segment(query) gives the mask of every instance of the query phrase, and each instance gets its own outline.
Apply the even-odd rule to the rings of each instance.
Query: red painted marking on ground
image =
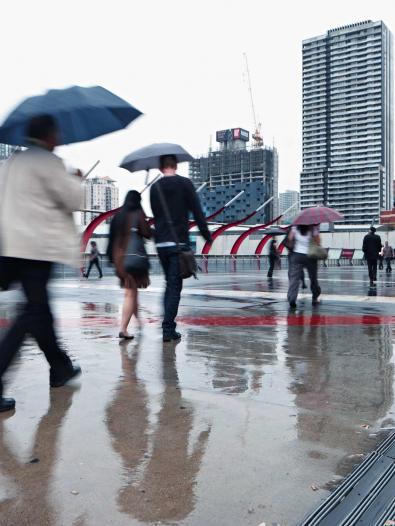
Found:
[[[306,325],[319,326],[324,325],[329,326],[370,325],[395,324],[395,316],[387,315],[335,315],[315,314],[309,315],[291,314],[289,315],[237,316],[201,316],[197,317],[189,316],[183,316],[177,319],[181,322],[188,325],[211,326],[289,326],[302,326]]]
[[[181,316],[176,320],[184,325],[201,326],[238,326],[242,327],[261,326],[339,326],[366,325],[395,325],[395,316],[389,315],[335,315],[319,314],[305,315],[296,313],[288,315],[236,316]],[[94,328],[117,327],[119,323],[118,317],[94,316],[84,316],[80,318],[68,318],[58,319],[57,323],[62,329],[71,328]],[[10,326],[11,320],[7,318],[0,318],[0,328],[6,328]],[[160,319],[151,317],[144,320],[147,324],[154,324],[160,321]]]

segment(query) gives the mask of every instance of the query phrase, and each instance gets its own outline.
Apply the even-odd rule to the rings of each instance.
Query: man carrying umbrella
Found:
[[[80,177],[68,174],[61,160],[52,153],[58,141],[58,131],[54,120],[51,116],[43,115],[31,119],[27,127],[27,132],[31,148],[15,154],[4,166],[0,176],[1,194],[0,223],[1,258],[2,282],[6,285],[15,282],[20,282],[27,301],[24,309],[14,322],[0,344],[0,413],[14,408],[15,400],[3,397],[1,379],[13,358],[21,346],[27,334],[34,337],[50,365],[50,387],[60,387],[81,372],[80,367],[72,364],[68,355],[60,348],[55,332],[52,315],[48,300],[47,286],[54,262],[78,265],[79,253],[79,245],[72,213],[80,208],[83,195]]]
[[[160,170],[165,176],[151,187],[151,206],[155,223],[155,239],[159,257],[165,274],[166,282],[166,288],[164,298],[164,317],[162,325],[163,333],[163,342],[178,341],[182,335],[176,331],[176,324],[175,319],[177,315],[182,287],[182,279],[179,266],[178,245],[182,248],[189,246],[189,238],[188,229],[190,212],[193,215],[200,232],[207,242],[211,242],[211,236],[195,188],[190,180],[176,174],[177,168],[177,157],[173,155],[162,155],[160,159]]]
[[[59,346],[54,329],[53,319],[48,300],[47,286],[53,264],[59,262],[79,266],[79,242],[73,219],[73,212],[81,208],[83,194],[80,173],[73,175],[67,173],[61,160],[52,153],[56,146],[84,141],[124,128],[142,113],[127,102],[101,86],[85,87],[73,86],[66,89],[50,90],[44,94],[27,98],[13,110],[0,127],[0,141],[7,144],[28,146],[28,150],[15,154],[2,168],[0,179],[0,284],[3,289],[13,282],[20,282],[27,301],[25,308],[11,327],[0,345],[0,412],[14,409],[15,400],[3,397],[1,378],[28,334],[34,337],[50,365],[50,387],[60,387],[81,372],[80,367],[73,365],[69,357]]]

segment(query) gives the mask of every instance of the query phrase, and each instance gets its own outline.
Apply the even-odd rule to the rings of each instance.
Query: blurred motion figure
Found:
[[[54,262],[58,262],[78,267],[79,255],[79,246],[77,233],[73,219],[73,212],[81,208],[82,198],[81,178],[67,173],[62,161],[52,152],[58,143],[58,130],[54,119],[46,114],[32,118],[27,125],[27,136],[31,145],[27,150],[17,153],[3,165],[0,174],[0,272],[3,289],[15,281],[21,284],[26,300],[24,308],[11,326],[0,344],[0,412],[14,409],[15,401],[11,398],[4,398],[1,379],[28,334],[34,337],[50,365],[50,387],[60,387],[81,372],[81,368],[73,364],[58,342],[49,303],[47,287]]]

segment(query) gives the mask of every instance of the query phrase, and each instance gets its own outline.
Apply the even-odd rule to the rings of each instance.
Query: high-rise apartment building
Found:
[[[301,207],[305,208],[319,204],[324,204],[335,208],[344,214],[346,223],[369,223],[380,214],[380,210],[392,208],[393,150],[392,36],[383,22],[366,21],[330,30],[324,35],[303,41],[303,166],[301,176]]]
[[[220,146],[219,150],[211,151],[205,156],[199,157],[190,163],[189,172],[190,177],[196,187],[206,182],[205,188],[199,194],[206,216],[210,215],[222,207],[240,192],[245,191],[242,195],[218,217],[218,220],[228,223],[241,219],[251,213],[271,197],[275,197],[273,201],[247,222],[252,224],[268,221],[274,217],[277,212],[278,192],[278,156],[276,148],[260,147],[246,148],[249,140],[249,131],[239,128],[217,131],[216,138]]]
[[[283,214],[281,221],[282,224],[287,224],[291,222],[293,218],[297,215],[300,210],[300,197],[298,191],[291,190],[287,190],[279,194],[279,214]],[[287,212],[286,215],[282,213]]]
[[[97,213],[93,212],[83,212],[83,224],[86,225],[90,223],[92,219],[102,212],[112,210],[119,206],[119,190],[114,181],[108,177],[95,177],[89,179],[85,182],[84,197],[84,209],[87,210],[93,211],[97,210]]]

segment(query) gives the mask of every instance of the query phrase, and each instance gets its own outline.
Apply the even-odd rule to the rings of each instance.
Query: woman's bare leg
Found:
[[[135,298],[135,289],[125,289],[123,307],[122,307],[121,330],[122,334],[128,335],[128,326],[136,308],[135,303],[136,303]]]

